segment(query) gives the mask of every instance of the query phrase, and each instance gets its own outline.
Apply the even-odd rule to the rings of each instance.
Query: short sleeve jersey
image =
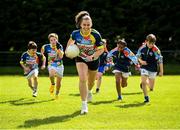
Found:
[[[98,48],[103,48],[103,44],[101,36],[99,32],[94,29],[92,29],[90,34],[87,36],[83,36],[80,30],[76,30],[72,32],[71,37],[72,40],[75,40],[75,42],[80,50],[80,54],[79,57],[82,57],[80,58],[85,59],[87,55],[88,56],[93,55],[97,48],[100,49]]]
[[[27,52],[29,51],[25,52],[24,52],[21,57],[20,63],[23,63],[25,66],[31,68],[29,69],[34,69],[38,68],[38,66],[40,62],[41,60],[42,62],[43,57],[41,53],[37,52],[36,53],[34,56],[31,55]]]
[[[115,69],[117,68],[123,72],[127,72],[131,71],[129,69],[131,64],[133,63],[131,63],[132,61],[135,65],[139,63],[138,62],[137,58],[134,54],[129,48],[125,47],[122,51],[119,51],[118,48],[116,48],[114,49],[109,52],[108,57],[109,57],[113,56],[115,59],[114,58],[115,62]]]
[[[56,44],[58,45],[54,48],[52,48],[51,44],[45,44],[42,48],[43,51],[44,49],[44,53],[48,58],[47,57],[48,61],[48,65],[54,65],[58,66],[62,64],[63,64],[63,63],[62,59],[58,56],[58,52],[59,50],[63,51],[63,46],[59,43]]]
[[[143,44],[138,50],[137,54],[136,55],[137,57],[142,59],[142,60],[147,62],[147,65],[141,65],[141,68],[147,69],[149,71],[153,72],[157,72],[157,67],[158,63],[162,63],[163,61],[161,53],[158,47],[155,45],[151,48],[147,48],[149,47],[145,44]]]

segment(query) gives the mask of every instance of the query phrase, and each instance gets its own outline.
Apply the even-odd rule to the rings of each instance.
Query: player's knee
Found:
[[[86,83],[87,81],[88,80],[84,78],[81,78],[78,80],[82,83]]]
[[[127,82],[125,82],[120,85],[123,87],[127,87]]]
[[[55,76],[55,72],[56,71],[53,70],[49,71],[49,75],[50,77],[54,77]]]

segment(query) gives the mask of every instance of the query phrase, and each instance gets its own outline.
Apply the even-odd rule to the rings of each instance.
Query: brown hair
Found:
[[[49,41],[51,37],[55,37],[58,41],[58,35],[55,33],[50,33],[48,36]]]
[[[83,19],[87,20],[90,19],[91,21],[91,18],[88,12],[86,11],[80,11],[75,17],[76,27],[79,28],[80,28],[80,25]],[[88,17],[85,17],[86,16]]]
[[[117,39],[116,43],[117,41],[117,44],[120,44],[124,46],[125,48],[127,45],[127,43],[124,38],[122,39]]]
[[[146,36],[146,40],[152,43],[155,43],[156,41],[156,36],[154,34],[150,34]]]
[[[28,46],[29,51],[31,49],[37,49],[37,44],[33,41],[29,41]]]

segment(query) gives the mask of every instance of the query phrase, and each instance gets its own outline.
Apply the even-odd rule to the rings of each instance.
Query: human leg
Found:
[[[33,90],[32,79],[30,78],[26,80],[28,80],[28,85],[31,89],[32,90]]]
[[[61,86],[61,82],[62,78],[57,76],[56,81],[56,89],[55,98],[58,99],[58,97],[60,90]]]
[[[153,91],[155,82],[155,79],[153,78],[149,78],[149,85],[150,91]]]
[[[34,76],[33,78],[34,82],[33,95],[33,97],[36,97],[37,96],[37,92],[38,82],[38,77]]]
[[[148,77],[145,75],[141,75],[141,80],[142,88],[144,95],[145,101],[143,102],[149,102],[149,98],[147,90],[147,82],[146,82]]]
[[[63,76],[64,70],[64,66],[62,65],[57,67],[56,68],[56,77],[57,75],[56,82],[56,89],[55,98],[58,99],[58,95],[60,91],[62,78]]]
[[[52,68],[54,67],[49,66],[51,67],[48,67],[49,74],[49,78],[51,83],[49,90],[49,91],[52,96],[54,92],[55,80],[55,73],[56,73],[55,69]]]
[[[88,89],[86,84],[87,80],[88,72],[88,67],[85,63],[81,62],[76,62],[76,67],[78,72],[79,78],[79,89],[82,102],[81,114],[84,114],[88,112],[87,101],[87,95]]]
[[[98,70],[88,70],[88,95],[87,99],[88,101],[92,101],[92,92],[91,92],[95,82],[97,71]]]
[[[96,89],[96,93],[98,93],[101,85],[102,79],[102,77],[103,73],[99,72],[98,71],[97,76]]]
[[[149,87],[150,91],[153,91],[155,83],[155,79],[157,74],[157,72],[149,72],[149,78],[148,79],[149,83]]]
[[[121,89],[121,84],[122,74],[119,72],[115,72],[116,88],[116,89],[118,96],[118,100],[122,100]]]

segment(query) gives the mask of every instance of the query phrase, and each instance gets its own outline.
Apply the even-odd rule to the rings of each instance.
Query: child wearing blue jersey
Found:
[[[156,38],[154,34],[151,34],[147,35],[145,42],[139,49],[136,55],[137,56],[139,61],[141,65],[141,83],[140,85],[143,91],[144,95],[144,103],[149,102],[149,98],[147,90],[147,87],[148,85],[151,91],[154,89],[155,79],[155,78],[157,74],[158,67],[159,65],[159,76],[163,76],[163,58],[159,49],[155,44],[156,40]]]
[[[108,55],[108,57],[114,57],[115,60],[114,65],[113,73],[115,74],[116,86],[116,88],[118,96],[118,100],[122,100],[121,87],[126,87],[127,85],[127,80],[130,74],[131,74],[129,69],[130,69],[131,62],[132,62],[137,66],[139,66],[138,61],[136,57],[132,51],[127,47],[127,44],[125,40],[119,39],[117,41],[117,47],[110,51]]]
[[[32,96],[35,97],[37,96],[38,78],[38,72],[39,74],[38,68],[38,64],[39,66],[42,61],[42,64],[41,69],[44,69],[45,67],[46,58],[41,54],[42,53],[37,52],[37,46],[35,42],[31,41],[28,44],[28,50],[22,54],[20,62],[20,64],[24,70],[24,74],[26,77],[28,81],[28,85],[33,91],[33,92]]]
[[[61,82],[63,75],[64,71],[63,60],[62,61],[64,53],[63,50],[63,46],[59,43],[58,39],[58,35],[55,33],[50,33],[48,36],[49,41],[50,43],[42,46],[41,51],[42,54],[47,56],[48,58],[48,68],[49,76],[51,84],[49,90],[51,95],[55,94],[54,93],[54,92],[55,84],[56,86],[55,99],[58,99],[59,91],[60,93]],[[56,78],[56,83],[55,82],[55,76]]]
[[[76,24],[76,28],[77,26],[78,30],[74,30],[71,35],[69,41],[68,39],[67,47],[72,44],[77,44],[78,48],[79,48],[80,52],[79,56],[75,58],[76,63],[76,67],[78,72],[79,78],[79,87],[82,103],[81,114],[84,114],[88,112],[88,110],[87,101],[91,101],[92,99],[92,95],[91,91],[95,81],[96,77],[97,70],[99,63],[99,56],[103,53],[104,49],[103,48],[103,44],[101,36],[98,31],[97,31],[94,29],[92,29],[92,20],[88,12],[86,11],[82,11],[78,13],[75,18]],[[68,54],[65,55],[68,57]]]
[[[108,52],[106,45],[107,44],[107,40],[106,39],[102,39],[102,40],[104,43],[104,52],[101,54],[99,60],[100,58],[100,62],[98,67],[98,71],[96,77],[97,82],[96,83],[96,93],[99,93],[102,80],[102,77],[106,70],[107,71],[110,67],[111,69],[112,64],[113,66],[112,62],[109,61],[113,61],[109,58],[107,58]]]

